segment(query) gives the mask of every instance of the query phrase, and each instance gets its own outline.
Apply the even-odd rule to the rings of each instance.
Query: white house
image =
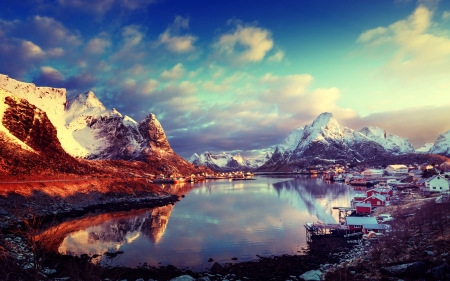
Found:
[[[386,167],[386,172],[391,175],[400,174],[408,174],[408,167],[404,165],[390,165]]]
[[[382,177],[384,172],[383,170],[375,169],[367,169],[362,172],[361,171],[361,175],[367,178]]]
[[[436,175],[434,176],[426,179],[422,179],[424,180],[424,185],[426,189],[432,192],[440,192],[449,191],[450,187],[450,182],[445,178],[441,175]]]

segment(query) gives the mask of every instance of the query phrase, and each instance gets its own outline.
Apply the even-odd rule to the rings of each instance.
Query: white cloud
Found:
[[[170,35],[170,31],[166,30],[163,34],[160,35],[159,39],[159,43],[166,45],[169,51],[176,53],[184,53],[192,51],[195,49],[194,45],[193,45],[197,38],[191,35],[176,36]]]
[[[123,28],[122,32],[122,36],[125,44],[124,48],[130,48],[138,45],[141,41],[143,37],[143,35],[139,30],[137,26],[133,25],[129,26],[127,26]]]
[[[279,113],[294,116],[300,117],[304,120],[311,121],[322,112],[332,112],[338,118],[349,118],[357,115],[354,110],[342,108],[336,103],[340,98],[340,90],[334,87],[330,88],[320,88],[312,90],[310,88],[313,78],[310,74],[301,74],[282,76],[275,76],[271,74],[267,74],[260,79],[261,84],[266,88],[259,97],[263,102],[277,106]]]
[[[394,53],[380,71],[384,76],[401,78],[405,80],[413,80],[419,77],[439,75],[450,72],[450,38],[443,32],[440,33],[432,32],[438,30],[438,25],[432,21],[433,12],[423,5],[419,5],[413,13],[407,18],[396,22],[386,27],[380,27],[366,31],[359,36],[358,41],[370,47],[380,47],[388,44],[393,47]],[[383,53],[382,48],[379,53]]]
[[[39,46],[30,41],[22,41],[20,46],[23,52],[24,56],[28,57],[29,58],[40,58],[44,57],[45,53]]]
[[[163,71],[159,77],[164,80],[177,80],[184,76],[185,72],[185,69],[181,63],[179,63],[172,68],[173,69]]]
[[[143,83],[142,89],[142,93],[145,94],[149,94],[155,91],[155,89],[159,86],[159,82],[158,81],[153,79],[149,79]]]
[[[254,62],[261,61],[265,56],[273,47],[274,44],[269,31],[261,28],[250,26],[243,27],[242,25],[238,25],[235,30],[220,36],[213,45],[219,55],[227,57],[237,62]]]
[[[111,46],[111,42],[108,40],[104,38],[95,37],[90,40],[89,41],[86,46],[85,49],[86,52],[92,54],[100,54],[104,53],[105,49]]]
[[[277,52],[268,58],[268,61],[271,62],[279,62],[283,60],[284,56],[284,52],[280,50],[277,51]]]
[[[194,43],[197,39],[197,37],[187,34],[183,35],[179,35],[180,29],[189,29],[189,18],[182,18],[181,16],[177,16],[172,24],[160,35],[158,40],[157,45],[165,45],[169,51],[176,53],[186,53],[195,50]]]
[[[56,84],[56,83],[61,82],[65,80],[64,76],[56,69],[52,67],[48,66],[44,66],[40,68],[40,77],[44,77],[46,81],[50,81]]]

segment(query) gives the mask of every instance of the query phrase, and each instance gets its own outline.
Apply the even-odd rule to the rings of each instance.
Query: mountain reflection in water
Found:
[[[54,248],[60,252],[75,255],[87,254],[92,255],[97,254],[101,255],[107,252],[123,251],[116,263],[121,265],[134,267],[145,262],[153,266],[170,264],[180,267],[188,267],[194,270],[204,270],[212,265],[208,263],[209,257],[221,263],[233,262],[231,257],[239,257],[238,261],[254,260],[257,255],[264,256],[286,254],[297,254],[301,248],[306,246],[304,223],[310,221],[336,222],[338,213],[332,211],[332,206],[348,206],[355,191],[340,183],[328,184],[321,179],[301,176],[293,177],[267,177],[259,176],[256,181],[242,181],[238,182],[225,180],[209,181],[201,183],[163,186],[164,190],[179,195],[187,195],[178,203],[158,208],[94,215],[61,224],[58,229],[48,230],[57,232]]]

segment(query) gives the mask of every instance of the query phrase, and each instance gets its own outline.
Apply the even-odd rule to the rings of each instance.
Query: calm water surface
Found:
[[[119,251],[123,251],[113,263],[119,265],[134,267],[144,263],[155,266],[171,264],[180,268],[187,267],[193,270],[204,270],[213,264],[208,262],[209,257],[220,263],[231,263],[233,257],[238,257],[238,262],[252,260],[259,256],[277,255],[298,253],[306,245],[304,223],[313,221],[336,222],[338,214],[332,207],[337,206],[349,206],[351,199],[356,192],[352,188],[340,183],[327,183],[320,178],[312,178],[305,176],[290,176],[279,177],[257,176],[255,181],[240,181],[218,180],[193,184],[173,185],[165,185],[164,189],[172,193],[187,196],[174,205],[152,209],[97,215],[71,222],[65,229],[59,248],[59,252],[80,255],[86,253],[90,255]],[[104,256],[102,262],[108,261]]]

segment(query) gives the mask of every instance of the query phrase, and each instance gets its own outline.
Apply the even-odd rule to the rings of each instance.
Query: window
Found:
[[[362,226],[360,225],[354,225],[354,228],[362,228]]]
[[[433,189],[435,190],[436,188],[434,185]]]

